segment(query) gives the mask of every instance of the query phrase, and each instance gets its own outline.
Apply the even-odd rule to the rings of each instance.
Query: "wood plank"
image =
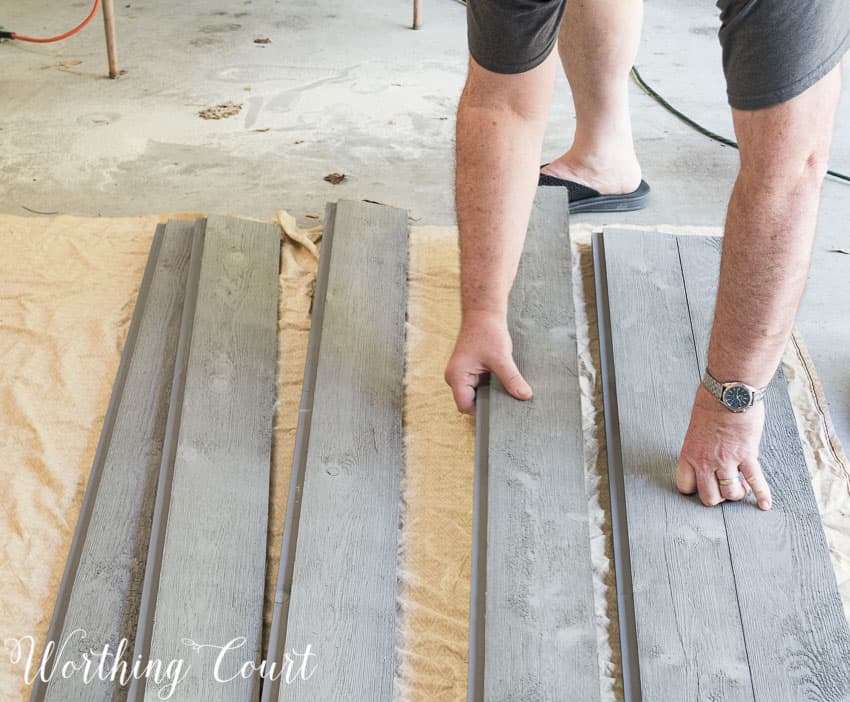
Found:
[[[198,293],[156,601],[150,648],[152,661],[185,660],[177,693],[180,699],[230,702],[251,699],[252,681],[239,675],[244,662],[258,664],[263,603],[271,439],[275,382],[279,247],[279,234],[275,226],[215,216],[207,222]],[[150,702],[158,699],[163,686],[151,677],[147,679],[143,698]],[[217,655],[231,642],[242,646],[223,655],[222,665],[215,669]]]
[[[280,687],[280,700],[392,700],[395,657],[398,528],[401,496],[400,481],[403,465],[402,416],[407,273],[407,214],[401,210],[360,202],[342,201],[337,204],[307,460],[286,637],[286,654],[313,652],[308,668],[318,667],[310,678]]]
[[[58,602],[49,640],[53,640],[63,653],[56,662],[61,666],[67,659],[79,663],[77,652],[100,651],[107,645],[112,655],[118,651],[122,640],[133,642],[158,475],[190,255],[193,226],[191,222],[171,222],[155,234],[147,270],[141,286],[111,400],[78,522],[67,570]],[[81,672],[67,677],[56,671],[47,685],[35,685],[31,700],[67,701],[113,700],[119,693],[119,683],[112,679],[85,681]],[[129,650],[120,658],[127,662]]]
[[[486,589],[488,500],[487,495],[489,448],[489,414],[490,378],[489,373],[481,377],[475,395],[476,413],[475,418],[476,426],[474,462],[472,536],[472,553],[470,587],[470,616],[468,658],[467,702],[481,702],[484,698],[485,647],[486,639],[485,623]]]
[[[811,484],[787,386],[780,370],[770,384],[766,397],[766,423],[759,456],[773,495],[773,509],[763,513],[752,503],[723,503],[722,508],[725,520],[745,638],[756,698],[781,701],[812,700],[844,701],[850,699],[850,632],[843,611],[818,508]],[[677,239],[698,357],[693,377],[698,378],[705,367],[717,288],[722,239],[681,235]]]
[[[509,303],[509,323],[517,365],[534,390],[534,398],[524,403],[511,398],[495,376],[490,379],[488,453],[484,695],[485,700],[571,700],[585,702],[599,698],[599,668],[594,615],[588,519],[571,274],[567,203],[562,193],[547,187],[537,191],[522,257]]]
[[[133,654],[133,661],[150,661],[150,647],[153,624],[153,616],[159,579],[163,545],[167,523],[173,475],[185,389],[185,381],[194,322],[206,224],[206,219],[197,219],[194,226],[190,267],[188,273],[170,397],[158,479],[156,496],[143,583],[141,593]],[[128,685],[127,700],[133,702],[143,698],[145,680],[135,675]]]
[[[301,507],[301,503],[309,443],[319,350],[321,343],[325,304],[336,213],[336,203],[327,203],[322,236],[319,265],[310,313],[311,323],[303,377],[299,413],[293,457],[276,586],[275,601],[261,688],[263,702],[271,702],[278,698],[281,681],[281,672],[285,676],[284,650]]]
[[[692,404],[697,362],[676,240],[668,236],[606,229],[602,238],[607,277],[621,454],[623,469],[641,689],[645,700],[753,700],[753,695],[722,511],[704,508],[696,498],[680,496],[675,487],[674,475]]]
[[[612,536],[615,587],[617,596],[617,609],[623,695],[625,702],[632,702],[641,699],[640,677],[630,554],[625,495],[625,482],[623,469],[616,381],[614,370],[607,274],[605,266],[604,244],[601,231],[592,234],[592,249],[594,272],[594,284],[597,312],[600,370],[608,470],[609,477],[610,525]]]

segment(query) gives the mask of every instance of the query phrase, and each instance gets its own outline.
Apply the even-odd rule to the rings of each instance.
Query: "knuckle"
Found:
[[[711,507],[715,506],[721,502],[723,498],[716,497],[712,497],[700,496],[701,501],[703,505],[707,507]]]

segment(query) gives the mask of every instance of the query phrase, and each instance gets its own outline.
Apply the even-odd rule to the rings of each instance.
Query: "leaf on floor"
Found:
[[[44,66],[44,68],[56,68],[62,70],[66,70],[82,64],[82,60],[67,60],[54,64]]]
[[[232,102],[226,102],[206,108],[198,113],[201,118],[211,120],[216,120],[230,117],[239,114],[242,108],[242,103],[237,104]]]

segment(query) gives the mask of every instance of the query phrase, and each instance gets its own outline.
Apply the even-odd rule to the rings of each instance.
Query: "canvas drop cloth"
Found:
[[[0,217],[0,555],[0,641],[32,635],[40,652],[45,638],[124,341],[156,224],[166,218],[158,216],[128,219]],[[474,421],[457,413],[441,376],[459,324],[457,247],[455,228],[413,227],[412,231],[405,401],[406,457],[400,563],[402,578],[398,689],[403,700],[465,700],[471,537]],[[278,395],[273,444],[265,623],[269,628],[310,320],[309,315],[321,228],[299,232],[292,217],[280,214],[283,243],[280,281]],[[588,227],[573,227],[576,303],[594,575],[603,700],[617,700],[618,663],[607,489]],[[817,379],[799,339],[787,351],[784,363],[846,612],[850,611],[850,467],[832,432]],[[21,672],[4,651],[0,659],[0,700],[12,702],[29,697]]]

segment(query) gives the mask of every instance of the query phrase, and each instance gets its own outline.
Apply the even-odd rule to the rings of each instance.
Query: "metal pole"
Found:
[[[103,11],[106,39],[109,70],[109,77],[115,79],[119,74],[117,59],[117,51],[115,33],[114,10],[114,0],[103,0]]]

